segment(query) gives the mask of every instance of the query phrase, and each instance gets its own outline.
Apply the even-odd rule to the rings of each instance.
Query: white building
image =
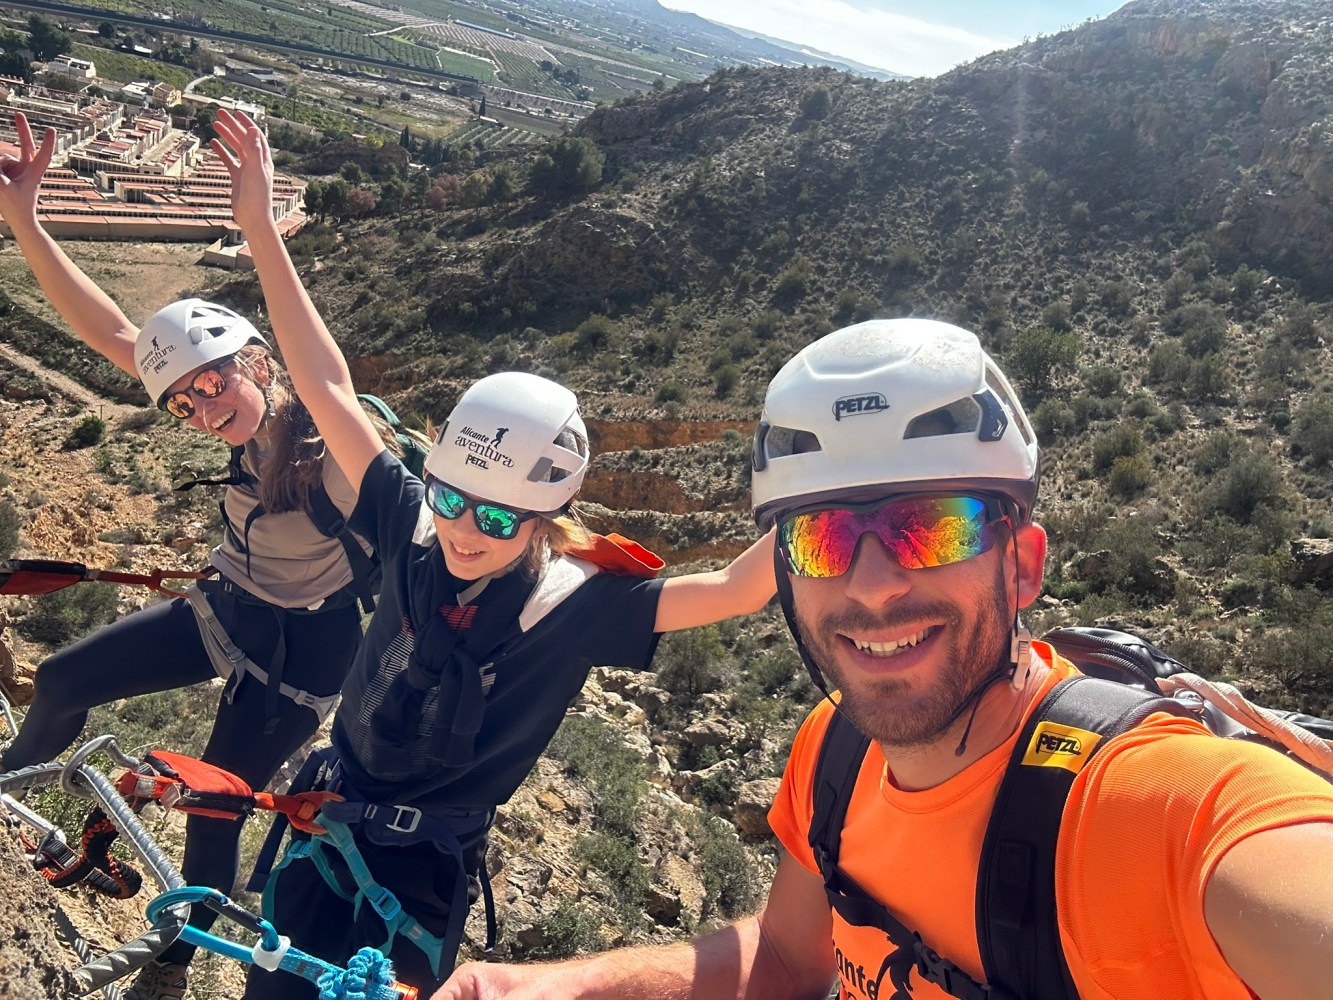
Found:
[[[68,54],[62,54],[52,59],[48,64],[48,70],[79,78],[92,79],[96,77],[95,65],[92,61],[75,57]]]

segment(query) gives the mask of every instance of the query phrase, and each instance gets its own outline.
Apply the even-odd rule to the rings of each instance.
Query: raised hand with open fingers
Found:
[[[0,156],[0,215],[12,225],[16,222],[30,221],[35,223],[38,192],[42,178],[50,164],[55,148],[56,134],[54,129],[48,128],[44,133],[40,147],[36,146],[26,116],[21,112],[15,112],[15,124],[19,142],[19,157],[8,155]]]
[[[272,209],[273,164],[270,149],[264,133],[247,115],[220,109],[212,125],[219,138],[213,139],[210,144],[228,171],[231,180],[233,217],[247,234],[254,232],[261,226],[274,224]]]

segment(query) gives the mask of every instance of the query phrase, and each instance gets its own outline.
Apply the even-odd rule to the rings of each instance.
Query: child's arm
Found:
[[[40,147],[36,147],[26,115],[18,111],[14,116],[21,155],[0,157],[0,214],[8,224],[43,292],[75,333],[86,344],[133,377],[139,377],[133,358],[134,344],[139,332],[114,302],[78,268],[37,221],[37,201],[40,184],[55,150],[56,130],[47,128]]]
[[[357,492],[368,465],[386,446],[358,402],[346,361],[311,301],[289,257],[272,215],[272,160],[267,140],[261,130],[244,114],[233,114],[225,109],[218,112],[214,127],[221,139],[211,143],[231,175],[233,215],[244,231],[257,269],[274,332],[294,386],[340,469]]]
[[[654,628],[655,632],[675,631],[708,624],[761,609],[776,592],[773,558],[775,531],[771,530],[723,569],[667,579],[660,595]]]

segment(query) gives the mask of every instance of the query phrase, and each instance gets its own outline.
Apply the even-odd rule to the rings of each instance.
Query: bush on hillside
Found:
[[[1063,334],[1045,327],[1036,327],[1018,334],[1006,355],[1002,367],[1024,387],[1031,392],[1040,394],[1051,388],[1057,375],[1072,368],[1079,354],[1079,341],[1073,334]]]
[[[716,624],[669,634],[662,639],[654,663],[659,684],[670,693],[693,698],[718,689],[722,681],[722,666],[726,659],[726,650]]]
[[[529,176],[529,187],[535,194],[576,195],[595,189],[602,181],[606,157],[593,141],[588,138],[561,136],[550,141],[533,161]]]
[[[105,437],[106,423],[104,419],[94,414],[87,414],[71,431],[62,445],[63,450],[78,450],[100,444]]]
[[[16,626],[17,630],[29,640],[55,646],[63,646],[81,637],[94,629],[111,621],[116,611],[118,594],[116,586],[99,583],[81,583],[38,597],[32,609]]]
[[[1310,398],[1300,405],[1294,414],[1292,440],[1295,451],[1304,456],[1315,466],[1323,466],[1333,460],[1333,397],[1324,395]]]
[[[20,540],[20,531],[23,521],[23,515],[9,500],[0,500],[0,559],[6,559],[11,557],[18,547]]]

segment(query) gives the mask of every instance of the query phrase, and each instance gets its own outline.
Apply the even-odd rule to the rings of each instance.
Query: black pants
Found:
[[[368,902],[363,902],[355,918],[353,905],[331,889],[312,861],[303,857],[269,878],[275,878],[273,923],[282,935],[291,937],[293,947],[342,967],[361,947],[381,947],[386,935],[385,926]],[[485,855],[486,837],[464,851],[466,875],[462,876],[453,857],[427,842],[406,846],[380,846],[357,838],[357,846],[376,881],[396,895],[405,910],[433,935],[444,936],[448,928],[451,906],[459,876],[467,878],[467,907],[481,894],[476,874]],[[417,987],[422,1000],[429,998],[450,975],[457,955],[444,954],[438,977],[424,951],[400,934],[386,953],[393,962],[396,980]],[[314,1000],[319,994],[314,984],[283,970],[270,972],[251,966],[242,1000]],[[345,891],[354,892],[356,887],[335,849],[323,851],[338,873]]]
[[[35,694],[19,733],[0,764],[0,772],[55,760],[80,735],[91,708],[122,698],[168,690],[206,681],[216,675],[203,645],[189,601],[176,599],[141,610],[88,636],[42,662],[35,676]],[[283,613],[274,606],[224,593],[209,596],[215,612],[234,642],[266,671],[280,635],[286,646],[283,682],[317,696],[336,694],[349,670],[360,638],[360,618],[355,604],[320,613]],[[314,711],[285,698],[278,698],[276,727],[266,736],[265,686],[248,676],[236,688],[232,701],[222,696],[202,759],[242,778],[255,790],[263,789],[279,769],[315,732],[319,721]],[[238,871],[241,821],[189,816],[182,870],[185,882],[232,893]],[[162,956],[165,961],[189,962],[195,948],[178,941]],[[195,906],[190,923],[206,928],[213,923],[214,912]]]

